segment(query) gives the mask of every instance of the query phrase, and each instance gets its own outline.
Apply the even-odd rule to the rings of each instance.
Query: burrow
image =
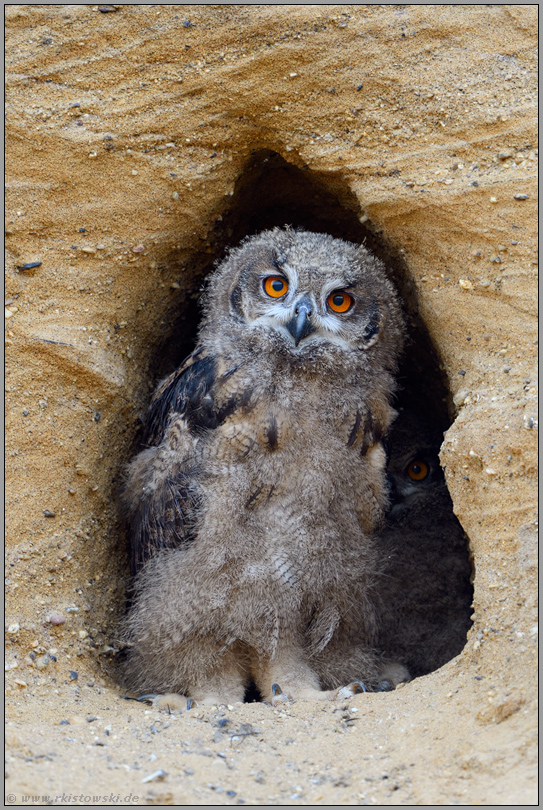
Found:
[[[418,310],[417,295],[406,260],[387,240],[386,233],[374,227],[361,210],[359,202],[343,180],[340,172],[319,173],[289,162],[274,151],[262,149],[254,152],[236,183],[232,194],[219,203],[212,215],[206,241],[207,251],[195,251],[181,268],[175,248],[163,250],[158,269],[162,278],[180,288],[176,305],[165,314],[169,328],[153,350],[151,389],[163,377],[175,369],[191,351],[195,343],[200,315],[198,299],[206,278],[229,247],[238,245],[244,238],[269,228],[286,226],[330,234],[335,237],[364,245],[384,262],[387,272],[400,294],[408,327],[408,339],[398,373],[398,390],[394,404],[400,415],[404,412],[415,413],[435,438],[437,448],[454,417],[454,408],[438,354]],[[456,535],[461,534],[462,541],[449,551],[450,563],[462,570],[462,582],[457,586],[459,610],[448,638],[447,627],[442,628],[444,640],[437,658],[440,666],[462,651],[471,622],[472,574],[473,561],[469,557],[469,540],[458,524]],[[414,665],[414,675],[423,675],[436,668],[436,661],[421,648],[420,663]],[[450,526],[455,520],[452,502],[448,496],[436,507],[443,510],[443,523]],[[131,447],[131,456],[141,448],[142,424]],[[432,594],[440,589],[428,588],[426,609],[430,614],[436,606],[431,604]],[[125,554],[128,567],[128,550],[126,544],[120,541],[120,552]]]

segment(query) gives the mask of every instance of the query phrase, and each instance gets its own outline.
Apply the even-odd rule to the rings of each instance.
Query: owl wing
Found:
[[[208,396],[216,377],[215,362],[204,350],[200,348],[191,353],[177,370],[161,381],[154,393],[151,401],[144,434],[144,444],[151,445],[160,444],[171,416],[174,412],[181,415],[193,426],[207,427],[213,424],[212,398]]]
[[[137,571],[145,561],[162,549],[183,547],[194,539],[194,524],[199,501],[198,484],[202,473],[201,454],[206,438],[238,407],[246,404],[251,394],[237,389],[234,377],[239,366],[224,367],[200,347],[190,355],[178,369],[160,383],[152,397],[145,433],[146,449],[139,454],[129,467],[123,498],[131,542],[133,572]]]

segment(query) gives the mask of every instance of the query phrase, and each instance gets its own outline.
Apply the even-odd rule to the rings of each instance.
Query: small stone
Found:
[[[114,6],[107,5],[105,6],[99,6],[98,8],[99,12],[104,14],[109,13],[117,12],[118,8]]]
[[[135,253],[140,253],[144,251],[145,250],[145,246],[143,244],[139,244],[131,248],[132,252]]]
[[[464,279],[460,279],[459,282],[459,286],[463,289],[469,290],[473,289],[473,283],[469,280]]]
[[[133,176],[137,176],[138,175],[138,171],[133,169],[131,172],[131,173]]]
[[[56,515],[57,514],[53,511],[48,509],[44,509],[43,512],[44,516],[50,518],[54,518]]]
[[[86,254],[92,254],[96,253],[96,248],[92,247],[83,247],[80,251]]]
[[[512,157],[513,155],[512,151],[504,151],[498,153],[498,159],[501,160],[505,160]]]
[[[35,666],[38,670],[42,670],[46,668],[51,660],[48,654],[37,657],[35,661]]]
[[[170,288],[176,290],[176,289],[180,289],[181,286],[179,282],[175,281],[170,284]]]
[[[514,197],[515,200],[525,200],[529,198],[529,196],[528,194],[524,194],[518,193],[520,194],[515,194]]]
[[[66,619],[62,614],[54,612],[55,613],[50,614],[49,618],[48,619],[49,623],[50,623],[57,626],[65,623]]]
[[[94,152],[89,153],[88,157],[92,159],[97,157],[97,152],[93,151]]]
[[[533,416],[524,415],[524,427],[527,429],[533,429],[535,422],[535,420]]]
[[[179,193],[176,191],[175,190],[172,194],[172,199],[176,201],[179,200]]]
[[[71,670],[69,670],[69,676],[70,680],[77,680],[78,678],[78,672]]]
[[[27,416],[29,415],[29,411],[27,409],[23,409],[22,414],[23,416]]]
[[[488,475],[493,476],[497,474],[495,469],[490,467],[487,467],[485,471]]]
[[[80,630],[78,634],[79,638],[83,640],[84,639],[89,635],[87,631],[85,630]]]
[[[23,271],[33,270],[42,265],[42,261],[35,261],[33,262],[29,262],[19,266],[17,266],[17,269]]]
[[[14,313],[8,309],[6,307],[5,310],[5,319],[8,319],[12,317]]]
[[[19,687],[23,688],[23,689],[27,687],[27,683],[21,679],[15,679],[14,681]]]
[[[18,623],[14,623],[8,626],[8,633],[13,634],[17,633],[20,629],[20,625]]]
[[[453,398],[453,402],[456,407],[459,407],[464,404],[464,402],[469,395],[469,391],[465,389],[462,389],[456,393]]]
[[[152,773],[148,776],[141,780],[141,784],[155,781],[163,781],[166,777],[168,773],[161,769]]]

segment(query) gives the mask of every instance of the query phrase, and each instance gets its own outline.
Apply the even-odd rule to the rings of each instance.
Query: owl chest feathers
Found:
[[[307,556],[307,565],[311,559],[341,557],[349,542],[359,554],[359,544],[379,521],[386,498],[383,485],[385,458],[380,442],[382,428],[369,415],[356,391],[342,391],[339,386],[318,380],[318,395],[312,396],[312,379],[293,376],[276,379],[270,375],[251,378],[245,370],[243,374],[232,374],[221,397],[238,397],[238,402],[221,424],[202,437],[202,474],[200,483],[203,506],[199,532],[211,540],[228,527],[228,547],[236,546],[239,538],[246,558],[249,540],[253,540],[257,556],[263,544],[295,552],[298,560]],[[319,537],[320,551],[313,541],[314,535]],[[281,561],[277,570],[285,570]],[[323,548],[322,536],[328,538]]]

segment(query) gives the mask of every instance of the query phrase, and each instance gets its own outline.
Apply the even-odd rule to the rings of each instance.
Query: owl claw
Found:
[[[292,700],[289,695],[283,692],[279,684],[275,683],[272,686],[272,698],[271,703],[273,707],[283,704],[287,702],[291,702]]]
[[[154,709],[165,710],[170,713],[182,710],[185,706],[185,700],[184,696],[174,693],[167,694],[147,694],[141,695],[136,699],[139,701],[149,703]],[[186,708],[189,709],[195,703],[190,697],[186,702]],[[189,701],[191,705],[189,707]]]
[[[355,681],[339,689],[337,693],[337,698],[342,699],[348,699],[357,694],[367,691],[365,686],[362,681]]]

